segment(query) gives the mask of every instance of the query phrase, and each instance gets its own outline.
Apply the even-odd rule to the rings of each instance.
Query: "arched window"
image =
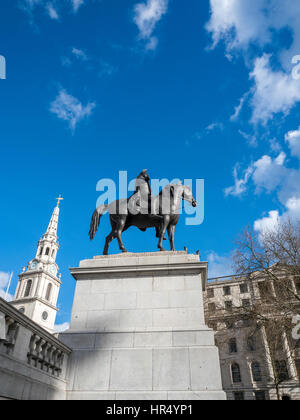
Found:
[[[53,259],[55,255],[55,248],[52,252],[52,255],[51,255]]]
[[[241,382],[241,378],[240,367],[237,363],[235,363],[231,365],[231,370],[233,383],[239,383]]]
[[[41,247],[39,255],[41,256],[43,253],[44,248],[42,247]]]
[[[53,284],[49,283],[47,288],[46,295],[46,300],[49,301],[50,301],[52,289],[52,285]]]
[[[50,248],[48,247],[46,250],[45,255],[48,256],[50,252]]]
[[[26,286],[24,297],[28,297],[30,294],[32,286],[32,280],[28,280]]]
[[[258,362],[252,362],[251,367],[252,374],[253,380],[253,381],[257,382],[261,382],[262,381],[262,377],[260,365]]]

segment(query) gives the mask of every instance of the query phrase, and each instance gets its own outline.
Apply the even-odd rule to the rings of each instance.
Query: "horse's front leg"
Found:
[[[160,234],[158,245],[158,247],[160,250],[161,251],[165,251],[165,249],[163,247],[163,239],[165,235],[167,227],[168,227],[170,220],[170,216],[168,215],[166,216],[164,216],[163,225],[161,229]]]
[[[168,228],[168,233],[171,249],[171,251],[175,251],[175,244],[174,239],[175,229],[175,225],[169,225]]]

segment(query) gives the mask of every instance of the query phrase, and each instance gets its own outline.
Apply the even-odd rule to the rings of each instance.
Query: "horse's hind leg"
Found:
[[[120,219],[116,229],[116,235],[119,245],[120,250],[125,253],[125,252],[129,252],[125,249],[125,247],[122,241],[122,233],[125,227],[126,222],[126,218],[122,219]]]
[[[109,246],[112,241],[115,237],[115,232],[113,229],[110,234],[106,237],[105,245],[103,253],[103,255],[108,255],[108,252]]]
[[[110,220],[112,229],[110,233],[106,238],[105,245],[103,252],[103,255],[108,255],[108,252],[109,246],[112,241],[116,236],[116,226],[115,222],[111,219]]]

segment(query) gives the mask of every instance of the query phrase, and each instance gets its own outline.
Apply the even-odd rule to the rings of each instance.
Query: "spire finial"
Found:
[[[58,200],[57,203],[57,209],[59,207],[60,203],[60,201],[64,200],[64,199],[60,194],[59,197],[56,199]]]

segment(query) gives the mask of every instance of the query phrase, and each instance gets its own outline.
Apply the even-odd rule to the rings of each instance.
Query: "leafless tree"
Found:
[[[300,315],[300,223],[293,224],[290,220],[280,224],[274,229],[259,233],[248,227],[243,232],[236,241],[236,249],[233,257],[237,276],[247,283],[251,301],[246,301],[239,307],[234,306],[225,308],[222,303],[209,314],[209,310],[206,315],[210,322],[218,325],[216,337],[219,346],[229,345],[223,341],[228,339],[231,330],[233,336],[244,330],[250,340],[255,337],[264,349],[264,355],[271,377],[266,378],[270,384],[271,380],[276,390],[277,398],[280,399],[280,385],[290,379],[287,373],[292,371],[290,364],[297,354],[300,359],[300,341],[292,339],[292,320],[295,315]]]
[[[278,398],[280,398],[279,388],[281,383],[288,379],[288,365],[297,350],[299,343],[292,338],[292,320],[294,316],[300,314],[300,222],[294,223],[288,220],[278,224],[278,226],[260,233],[255,232],[250,227],[246,228],[236,241],[236,249],[234,255],[234,261],[237,275],[241,276],[248,284],[251,295],[251,302],[247,307],[235,308],[233,316],[247,318],[256,329],[260,330],[265,335],[267,358],[272,367],[275,388]]]

